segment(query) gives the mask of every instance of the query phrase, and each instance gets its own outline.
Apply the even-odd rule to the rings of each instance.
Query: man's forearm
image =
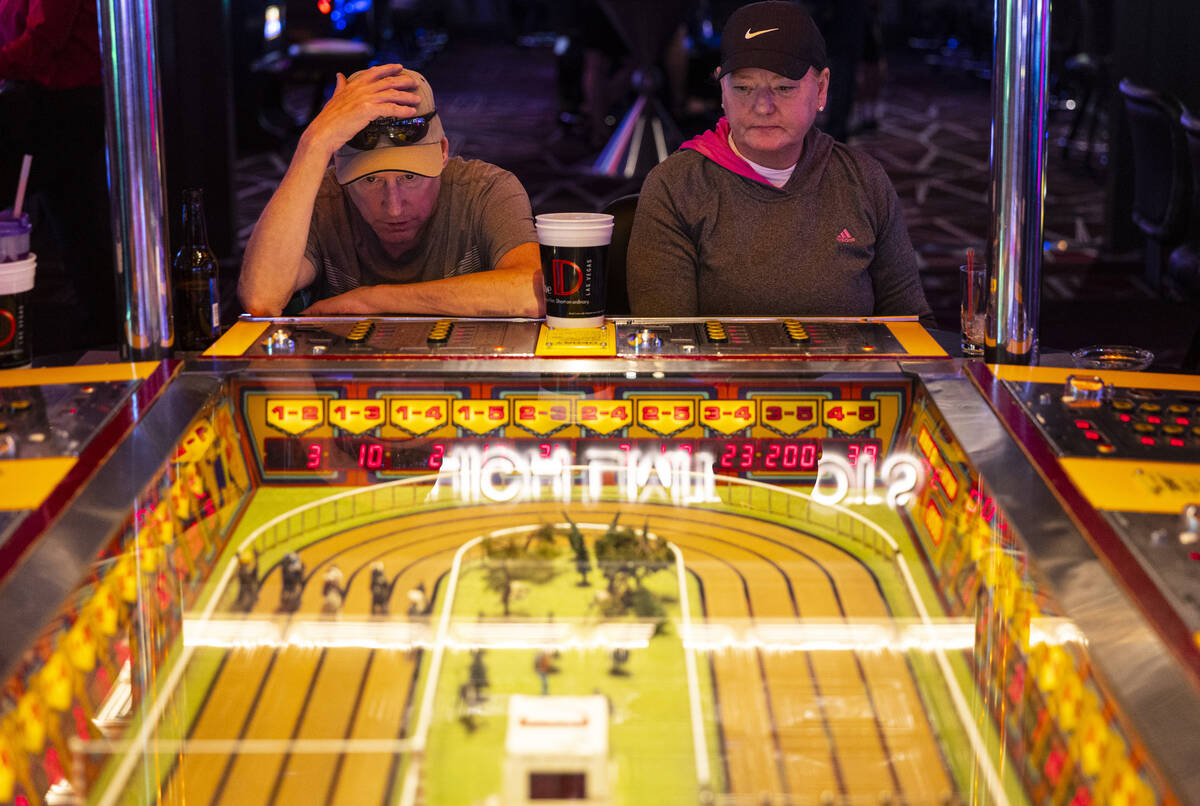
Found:
[[[545,314],[540,266],[522,266],[481,272],[433,281],[397,285],[393,284],[362,287],[351,292],[318,302],[305,311],[305,315],[355,314],[359,315],[398,314],[466,316],[512,316],[539,317]]]
[[[327,149],[302,137],[296,153],[283,179],[259,218],[246,248],[239,283],[239,297],[245,309],[253,315],[278,315],[293,293],[313,278],[305,276],[303,257],[314,205],[330,156]]]

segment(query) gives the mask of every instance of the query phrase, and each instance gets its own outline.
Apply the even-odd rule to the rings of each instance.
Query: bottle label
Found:
[[[220,333],[220,321],[219,302],[214,301],[211,307],[211,313],[212,331],[214,335]]]

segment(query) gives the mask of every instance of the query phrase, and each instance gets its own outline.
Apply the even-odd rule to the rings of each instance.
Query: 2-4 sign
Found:
[[[366,400],[334,400],[329,403],[329,419],[331,424],[350,433],[359,434],[383,424],[386,416],[385,400]]]
[[[878,426],[880,418],[878,401],[846,400],[823,400],[822,413],[822,422],[828,429],[846,434],[855,434],[865,429]]]
[[[781,435],[792,436],[808,431],[818,423],[821,402],[820,398],[760,398],[758,402],[759,410],[759,422]]]
[[[576,423],[592,431],[604,435],[608,435],[619,429],[629,426],[632,422],[632,403],[624,400],[586,400],[577,402]]]
[[[756,418],[752,401],[742,400],[727,400],[721,401],[703,400],[698,403],[701,423],[706,429],[710,429],[726,435],[731,435],[748,427],[755,424]]]
[[[514,424],[541,436],[548,435],[571,423],[572,399],[563,397],[555,398],[510,398]]]
[[[415,436],[420,436],[445,425],[449,418],[449,398],[432,397],[428,398],[388,398],[389,423],[393,426],[401,429]]]

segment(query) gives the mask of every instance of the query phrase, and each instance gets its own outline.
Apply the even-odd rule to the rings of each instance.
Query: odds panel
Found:
[[[729,378],[678,381],[544,377],[532,380],[497,377],[465,383],[432,377],[361,379],[330,384],[263,376],[238,378],[234,384],[263,481],[303,481],[351,484],[408,474],[437,473],[445,456],[458,447],[476,445],[485,453],[502,447],[544,458],[561,448],[580,465],[591,452],[615,450],[645,453],[672,451],[711,455],[718,473],[756,479],[782,481],[815,477],[821,457],[840,456],[854,466],[861,455],[880,462],[890,451],[907,410],[913,382],[909,378],[879,375],[856,380],[763,381]]]

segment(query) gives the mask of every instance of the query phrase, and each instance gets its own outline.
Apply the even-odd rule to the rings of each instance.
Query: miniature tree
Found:
[[[581,532],[573,520],[564,512],[564,516],[570,525],[570,530],[568,534],[571,549],[574,554],[575,567],[581,578],[578,587],[588,587],[588,574],[592,567],[591,560]]]
[[[670,567],[672,556],[669,545],[649,534],[647,522],[640,536],[631,527],[618,528],[618,512],[603,537],[594,542],[594,550],[599,568],[607,580],[611,606],[618,614],[633,608],[638,615],[651,616],[661,615],[662,609],[651,592],[644,587],[644,578],[654,572]]]
[[[511,615],[510,607],[520,583],[546,584],[557,574],[553,561],[558,553],[553,541],[552,526],[544,525],[524,539],[513,536],[485,538],[482,542],[484,554],[485,583],[488,589],[499,594],[505,618]]]

